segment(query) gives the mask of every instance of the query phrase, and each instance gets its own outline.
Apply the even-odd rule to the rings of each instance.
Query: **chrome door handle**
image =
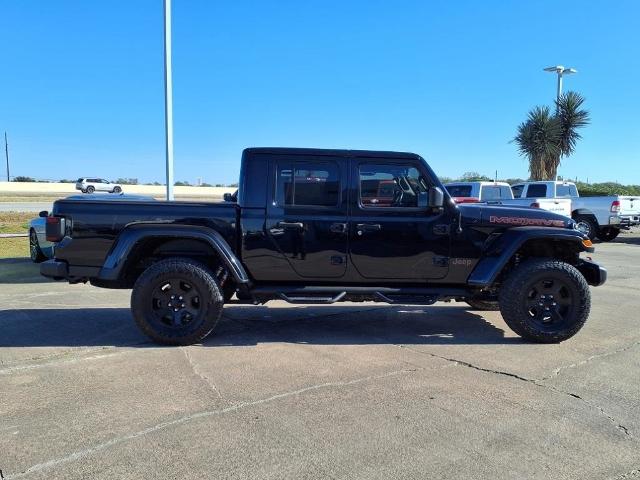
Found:
[[[358,230],[369,231],[377,231],[381,230],[381,225],[379,224],[357,224],[356,227]]]
[[[365,232],[378,231],[382,229],[382,228],[380,224],[356,224],[356,233],[358,236],[362,236]]]
[[[281,221],[276,224],[278,227],[286,229],[296,229],[301,230],[304,228],[304,224],[301,222],[291,222]]]

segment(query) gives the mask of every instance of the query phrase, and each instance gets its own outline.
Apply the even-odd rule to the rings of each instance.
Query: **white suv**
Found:
[[[112,183],[105,179],[84,177],[78,179],[75,186],[76,190],[80,190],[84,193],[88,193],[90,194],[96,191],[104,191],[112,193],[122,193],[122,187],[118,184]]]

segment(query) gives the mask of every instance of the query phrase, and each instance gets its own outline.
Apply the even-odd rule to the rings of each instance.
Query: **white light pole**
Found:
[[[165,133],[166,155],[166,200],[170,201],[174,200],[173,189],[174,180],[173,163],[173,119],[172,96],[171,33],[171,0],[164,0],[164,78],[165,100]]]
[[[544,71],[557,73],[557,100],[559,100],[562,92],[562,78],[564,74],[573,74],[577,73],[577,70],[573,68],[566,68],[561,65],[553,66],[545,68],[544,67]]]

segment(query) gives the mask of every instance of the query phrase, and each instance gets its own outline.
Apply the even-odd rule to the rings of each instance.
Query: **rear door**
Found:
[[[354,158],[352,162],[352,177],[356,186],[351,196],[350,237],[350,259],[358,274],[367,279],[378,279],[403,282],[442,278],[448,273],[449,247],[449,226],[444,213],[417,206],[419,194],[427,192],[433,183],[419,160],[406,159]]]
[[[270,198],[267,205],[267,214],[265,226],[266,234],[277,253],[288,261],[291,271],[287,278],[339,278],[345,274],[347,263],[347,192],[344,188],[348,183],[348,163],[344,159],[337,157],[302,155],[273,155],[270,170],[276,177],[270,182],[271,186]]]

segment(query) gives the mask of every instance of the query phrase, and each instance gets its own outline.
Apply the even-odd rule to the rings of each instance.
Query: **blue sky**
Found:
[[[509,141],[530,108],[537,104],[551,104],[555,94],[555,77],[541,68],[558,63],[577,68],[579,73],[565,79],[565,87],[585,94],[592,117],[574,156],[564,161],[559,174],[572,178],[640,184],[640,55],[640,1],[510,1],[265,1],[261,2],[174,0],[173,12],[175,157],[176,180],[230,183],[237,179],[241,149],[251,146],[291,146],[414,151],[424,156],[440,175],[455,176],[471,170],[502,177],[527,177],[527,164]],[[8,130],[13,174],[52,179],[94,175],[110,178],[131,177],[150,182],[164,179],[162,0],[58,1],[3,1],[0,19],[0,131]]]

